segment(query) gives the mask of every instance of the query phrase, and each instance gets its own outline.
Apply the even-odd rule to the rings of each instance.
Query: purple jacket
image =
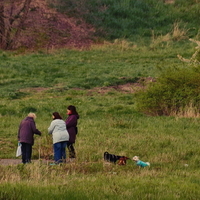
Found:
[[[18,140],[22,143],[34,144],[34,139],[33,135],[36,134],[41,135],[41,132],[37,129],[36,128],[35,122],[33,118],[31,117],[26,117],[25,119],[21,121],[18,131]]]
[[[75,115],[71,114],[72,115],[69,115],[65,122],[66,123],[66,127],[69,134],[69,142],[71,143],[75,143],[77,132],[78,134],[77,123],[79,122],[77,122],[79,118],[79,115]]]

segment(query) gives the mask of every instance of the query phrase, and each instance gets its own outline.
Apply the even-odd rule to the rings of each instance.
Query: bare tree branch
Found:
[[[3,2],[4,1],[0,0],[0,48],[5,48],[5,43],[6,45],[5,39],[6,41],[5,34],[5,28],[4,13],[4,7]]]
[[[17,18],[16,17],[15,15],[15,19],[17,19],[19,15],[22,14],[19,18],[20,19],[18,27],[13,38],[11,39],[9,45],[8,43],[8,48],[12,48],[15,42],[18,38],[23,27],[25,21],[27,17],[29,10],[30,4],[32,0],[25,0],[23,8],[22,8],[18,14]]]
[[[4,0],[0,0],[0,48],[5,49],[10,49],[13,47],[17,40],[19,36],[24,25],[24,23],[27,18],[27,16],[29,12],[30,5],[32,0],[10,0],[10,2]],[[17,10],[17,6],[21,6],[21,10],[20,8],[18,12]],[[5,10],[5,5],[7,9],[7,13]],[[13,25],[15,22],[15,27],[13,27]]]

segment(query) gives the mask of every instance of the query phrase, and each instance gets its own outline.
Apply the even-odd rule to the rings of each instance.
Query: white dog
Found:
[[[140,158],[137,156],[135,156],[131,159],[134,161],[135,161],[138,166],[143,167],[150,166],[150,163],[148,162],[144,162],[138,159]]]

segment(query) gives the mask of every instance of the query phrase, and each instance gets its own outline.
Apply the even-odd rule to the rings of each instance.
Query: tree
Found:
[[[5,50],[14,48],[19,36],[21,32],[24,27],[24,23],[27,17],[29,11],[30,5],[32,0],[0,0],[0,49],[4,49]]]

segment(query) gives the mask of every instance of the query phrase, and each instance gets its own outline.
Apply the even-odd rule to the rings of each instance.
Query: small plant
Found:
[[[185,28],[180,28],[180,24],[179,22],[175,22],[173,26],[173,29],[171,35],[173,40],[178,41],[188,38],[187,37],[188,30]]]
[[[171,111],[173,112],[169,114],[172,116],[182,117],[189,118],[199,118],[200,116],[199,107],[195,105],[192,103],[187,103],[189,104],[183,107],[181,107],[176,111]]]
[[[191,41],[197,44],[197,47],[195,48],[196,50],[194,54],[192,55],[190,59],[186,59],[181,56],[182,55],[177,55],[180,60],[184,62],[186,62],[192,65],[192,66],[196,66],[196,67],[200,66],[200,41],[199,41],[192,39],[188,39]]]
[[[175,22],[173,25],[172,31],[164,35],[160,34],[156,35],[154,29],[152,32],[152,41],[150,45],[150,48],[163,47],[167,47],[171,45],[173,41],[177,41],[184,40],[188,38],[187,34],[189,30],[186,30],[186,28],[181,28],[180,24],[179,22]]]

